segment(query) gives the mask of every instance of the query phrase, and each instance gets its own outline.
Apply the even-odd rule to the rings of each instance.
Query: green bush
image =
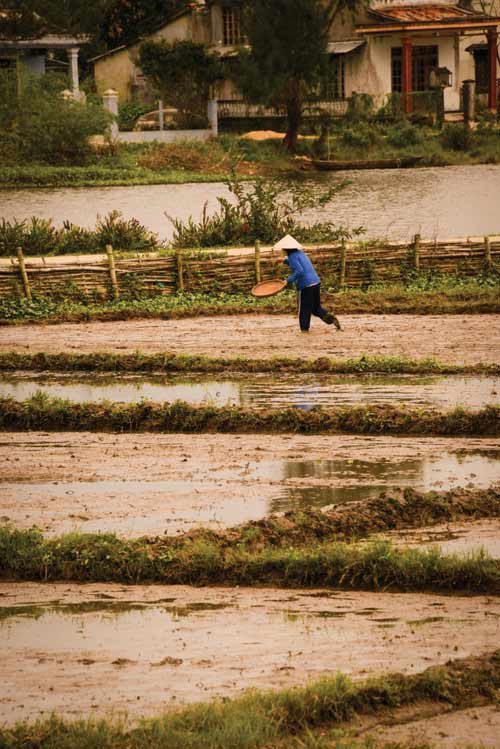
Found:
[[[403,148],[409,146],[420,145],[424,140],[421,132],[417,127],[410,125],[405,126],[394,127],[389,130],[387,134],[387,140],[390,145],[400,148]]]
[[[138,119],[143,115],[152,110],[150,105],[143,104],[139,102],[126,102],[119,105],[118,118],[119,131],[132,131]]]
[[[136,219],[124,219],[119,211],[113,211],[103,218],[99,218],[94,230],[77,226],[68,221],[64,222],[62,227],[58,229],[53,225],[51,220],[33,217],[29,220],[19,221],[15,219],[8,221],[3,218],[0,222],[0,257],[14,255],[17,247],[21,247],[26,255],[90,254],[103,251],[108,243],[120,251],[150,251],[159,249],[162,245],[157,236],[151,232]]]
[[[373,125],[371,126],[366,123],[361,123],[354,127],[348,128],[343,131],[341,138],[343,144],[349,147],[364,149],[366,149],[376,144],[379,140],[379,134],[377,129]]]
[[[18,89],[8,86],[9,77],[3,77],[0,90],[5,95],[0,98],[0,133],[1,151],[5,151],[5,144],[9,144],[4,158],[12,160],[14,156],[25,161],[36,161],[51,164],[82,164],[88,161],[93,153],[89,140],[91,136],[105,134],[109,126],[110,116],[101,105],[90,101],[86,105],[64,96],[63,92],[66,87],[66,79],[49,75],[39,79],[24,75]]]
[[[468,151],[472,144],[472,136],[469,130],[462,125],[447,124],[444,128],[440,137],[440,141],[443,148],[447,150],[460,151]]]

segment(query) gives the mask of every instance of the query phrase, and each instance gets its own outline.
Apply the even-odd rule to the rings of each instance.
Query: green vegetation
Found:
[[[163,100],[168,101],[170,106],[178,110],[174,118],[179,128],[207,127],[206,109],[211,87],[224,77],[223,66],[217,55],[210,54],[205,45],[188,40],[178,40],[170,43],[163,39],[158,41],[146,40],[139,46],[139,67]]]
[[[400,357],[376,356],[362,356],[358,358],[339,360],[322,357],[314,359],[302,359],[279,357],[264,359],[239,357],[231,358],[212,358],[203,356],[165,353],[155,354],[136,353],[120,354],[99,352],[93,353],[21,353],[13,352],[0,352],[0,372],[17,371],[54,372],[163,373],[225,373],[274,372],[295,374],[300,373],[331,374],[383,374],[402,375],[406,374],[455,375],[485,374],[500,375],[500,364],[479,363],[468,365],[443,364],[433,359],[412,360]]]
[[[230,315],[258,313],[279,314],[296,312],[296,295],[291,291],[266,299],[259,300],[246,293],[181,293],[169,295],[147,296],[130,293],[127,299],[126,286],[122,291],[124,298],[117,301],[95,301],[92,296],[88,297],[77,287],[69,284],[50,297],[34,295],[32,301],[6,297],[0,299],[0,324],[81,322],[138,319],[176,319],[209,315]],[[336,314],[479,314],[500,312],[500,298],[498,286],[493,279],[491,283],[483,282],[481,278],[463,279],[453,287],[449,281],[440,288],[422,289],[400,285],[374,286],[365,291],[360,289],[349,289],[334,295],[324,293],[325,306],[335,307]]]
[[[24,75],[19,77],[1,70],[0,79],[0,164],[39,162],[49,164],[85,164],[92,158],[93,152],[88,138],[95,135],[106,135],[111,119],[100,103],[89,100],[84,104],[63,93],[68,84],[64,77],[49,75],[39,78]]]
[[[162,244],[156,235],[148,230],[136,219],[124,219],[119,211],[113,211],[103,218],[99,218],[93,230],[80,227],[65,221],[61,228],[56,228],[50,219],[43,219],[32,217],[30,221],[26,220],[21,221],[0,219],[0,256],[6,257],[15,255],[17,247],[22,247],[24,255],[41,255],[80,254],[103,253],[107,244],[110,244],[119,251],[155,251],[161,248]]]
[[[213,542],[188,537],[178,549],[161,538],[128,540],[121,539],[112,534],[71,534],[46,540],[37,529],[22,531],[0,526],[0,577],[21,580],[66,580],[92,582],[154,583],[192,585],[268,585],[284,587],[326,587],[365,590],[437,591],[499,594],[500,590],[500,563],[481,551],[463,555],[444,555],[437,546],[427,550],[396,548],[384,541],[358,544],[337,542],[298,547],[267,547],[250,551],[235,545],[224,548]]]
[[[458,436],[500,435],[500,407],[491,405],[476,412],[458,408],[444,412],[393,406],[349,406],[325,410],[316,408],[309,411],[293,408],[259,411],[236,407],[192,406],[184,402],[162,403],[143,401],[136,404],[109,403],[105,401],[97,403],[77,403],[47,396],[39,391],[30,399],[21,402],[10,398],[0,398],[0,429],[70,431],[145,431],[171,433],[211,432],[230,433],[276,433],[291,432],[304,434],[342,433],[365,434],[428,434]]]
[[[332,735],[330,744],[325,733],[360,716],[384,715],[387,711],[425,701],[434,701],[454,710],[487,702],[492,703],[500,684],[500,653],[496,651],[475,659],[449,661],[445,666],[434,666],[414,675],[390,674],[356,682],[341,673],[312,682],[303,687],[278,691],[248,691],[240,697],[190,705],[151,719],[145,719],[133,727],[117,721],[94,720],[67,722],[54,716],[30,724],[23,723],[0,729],[0,745],[5,749],[18,749],[35,746],[39,749],[206,749],[254,749],[286,746],[292,749],[368,749],[372,744]],[[322,728],[322,736],[315,739],[310,731]],[[397,745],[391,744],[392,749],[406,749]]]

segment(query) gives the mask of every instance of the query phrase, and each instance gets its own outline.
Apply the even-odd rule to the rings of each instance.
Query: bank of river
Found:
[[[316,178],[321,185],[346,179],[351,183],[329,206],[303,215],[304,221],[326,220],[352,227],[365,226],[367,236],[404,240],[419,232],[427,240],[500,233],[500,216],[498,196],[500,192],[500,164],[417,169],[350,171]],[[157,185],[122,187],[7,190],[0,192],[0,217],[8,220],[35,217],[52,218],[59,226],[65,219],[82,226],[94,227],[98,214],[102,216],[113,210],[121,211],[126,218],[136,218],[163,238],[171,238],[174,229],[165,214],[177,219],[200,219],[205,203],[209,214],[217,208],[217,196],[230,197],[227,188],[221,183],[203,184]]]

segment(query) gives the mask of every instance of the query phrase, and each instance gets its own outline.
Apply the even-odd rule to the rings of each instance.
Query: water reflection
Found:
[[[278,380],[270,376],[260,376],[249,380],[236,377],[222,380],[204,379],[191,380],[175,377],[121,378],[117,380],[99,376],[72,378],[59,376],[29,376],[5,376],[0,378],[0,395],[13,397],[19,400],[29,398],[39,390],[51,396],[79,402],[92,402],[107,400],[129,403],[136,403],[144,399],[160,402],[183,400],[194,405],[268,407],[281,408],[291,406],[307,410],[317,406],[327,407],[368,403],[372,404],[403,403],[413,406],[429,406],[445,408],[461,405],[476,409],[499,401],[500,377],[448,376],[405,376],[395,377],[373,376],[326,376],[304,375],[299,378],[291,376]]]

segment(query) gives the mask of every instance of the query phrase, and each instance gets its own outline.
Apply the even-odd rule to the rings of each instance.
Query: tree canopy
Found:
[[[321,0],[255,0],[245,6],[243,17],[244,29],[250,48],[241,51],[236,69],[236,80],[243,93],[252,100],[286,108],[288,125],[285,143],[290,150],[295,150],[298,132],[301,123],[304,100],[308,90],[318,81],[324,68],[327,46],[329,19],[329,7]]]
[[[221,65],[217,57],[208,53],[204,45],[186,41],[180,41],[170,44],[165,41],[156,42],[146,41],[139,47],[139,64],[144,75],[149,78],[166,103],[178,109],[185,119],[191,118],[193,114],[204,116],[211,85],[222,75]]]

